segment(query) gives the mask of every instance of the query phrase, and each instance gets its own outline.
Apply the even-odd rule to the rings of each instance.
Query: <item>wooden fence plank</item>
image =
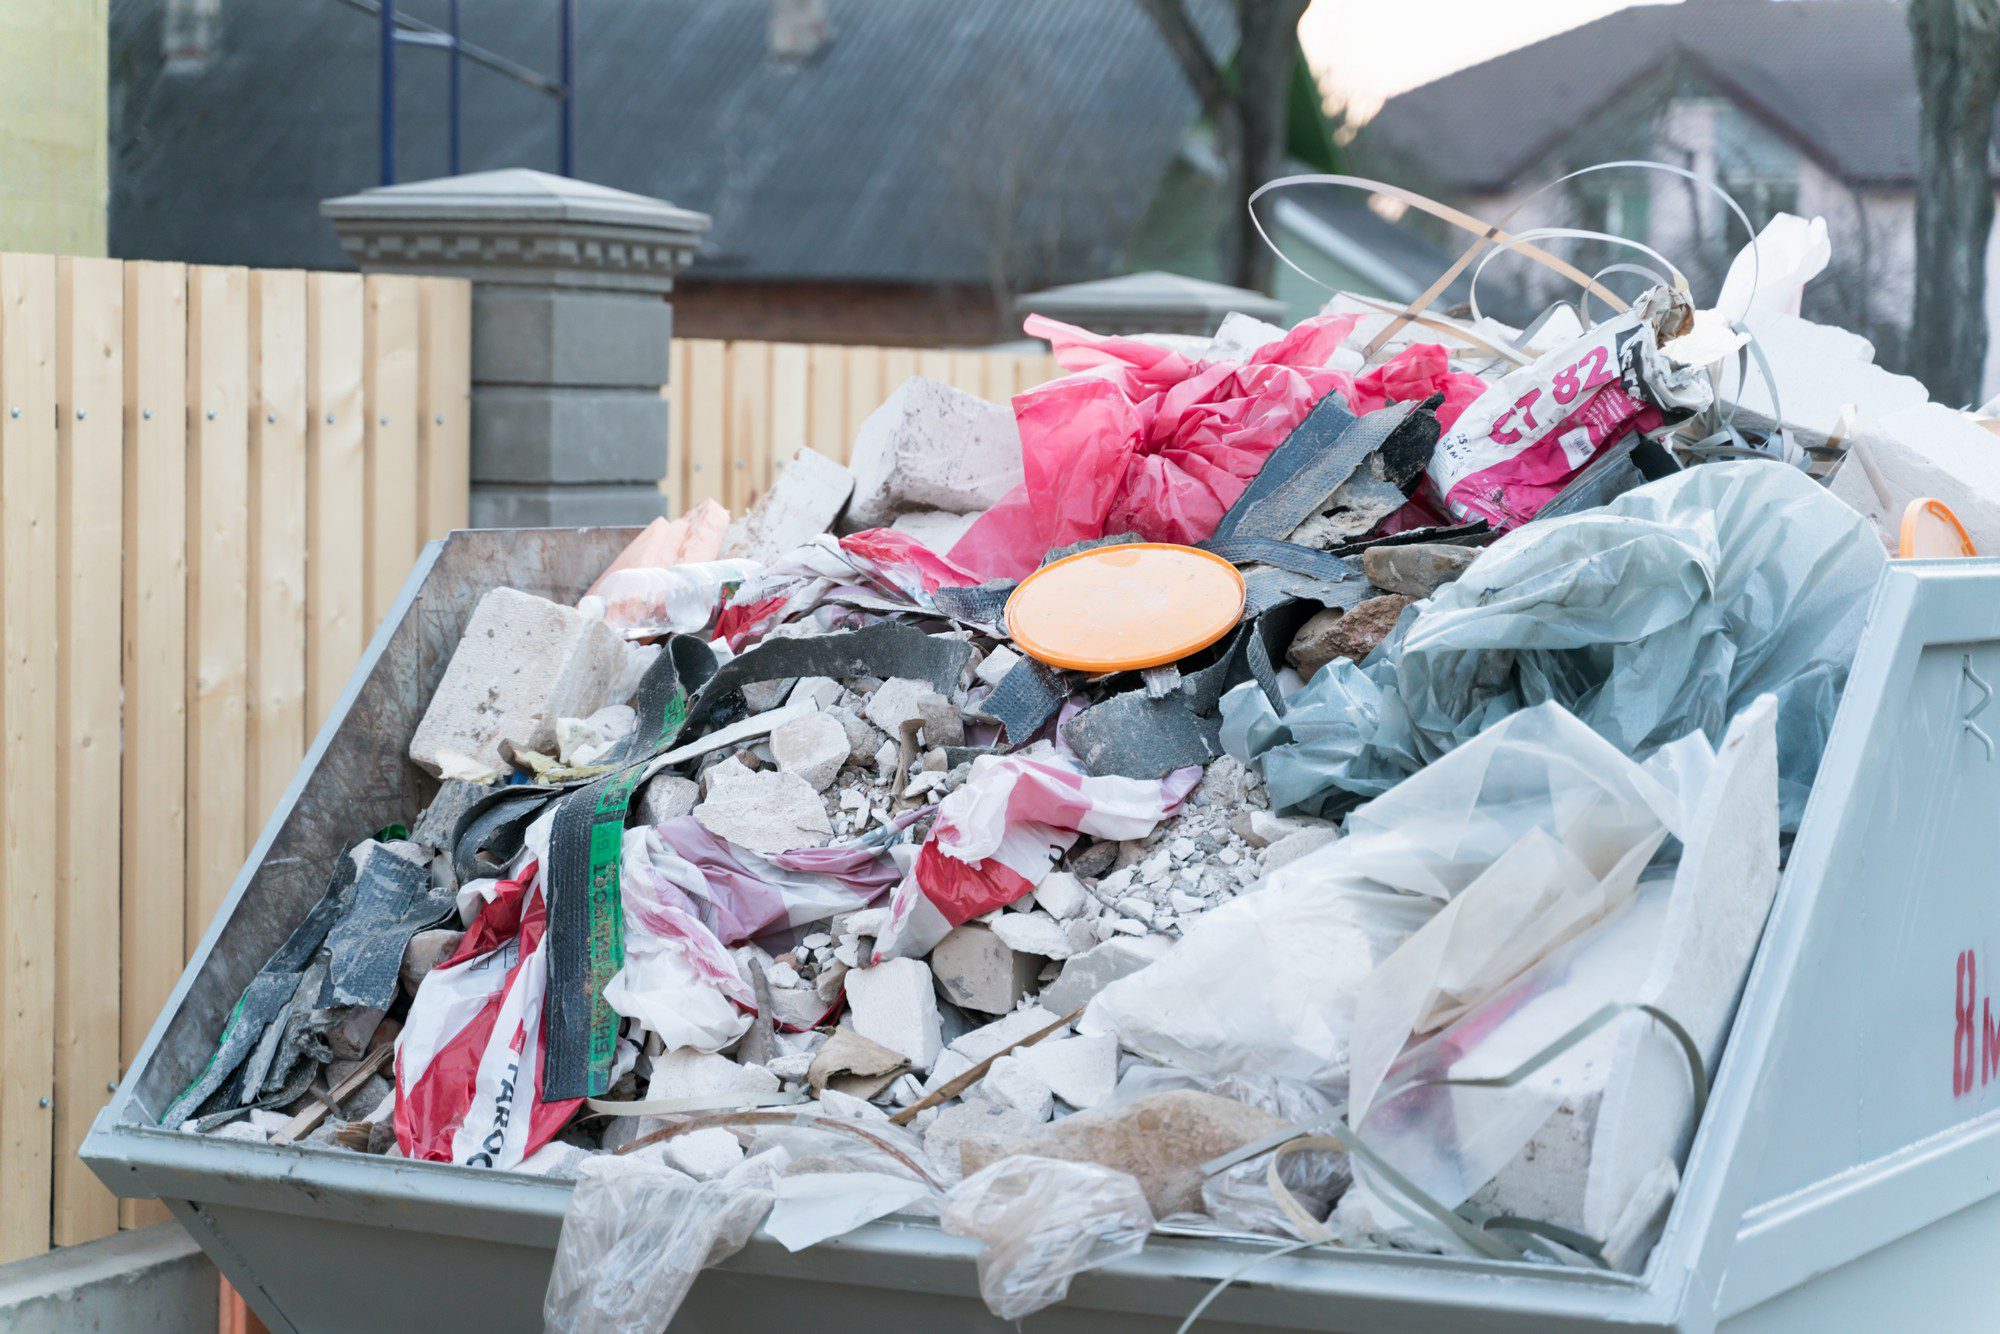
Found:
[[[0,897],[0,1201],[0,1262],[43,1253],[50,1243],[54,1096],[56,895],[56,800],[48,769],[57,744],[57,474],[55,416],[56,262],[53,256],[0,255],[0,599],[0,655],[5,657],[0,686]]]
[[[119,978],[105,947],[120,934],[120,755],[123,505],[123,265],[114,260],[63,258],[58,267],[57,368],[57,632],[56,877],[53,1242],[78,1245],[118,1230],[118,1202],[76,1156],[83,1137],[119,1073]]]
[[[987,388],[985,366],[990,359],[990,354],[972,350],[955,350],[949,354],[947,382],[966,392],[986,397]]]
[[[918,373],[919,360],[917,350],[912,348],[883,348],[881,385],[876,400],[870,408],[877,406],[907,380]]]
[[[998,403],[1008,402],[1017,390],[1016,357],[1011,354],[989,353],[980,355],[982,385],[978,392],[985,398]]]
[[[769,478],[773,482],[798,449],[808,444],[809,363],[807,346],[795,343],[772,344],[770,365]]]
[[[211,921],[241,863],[245,842],[248,669],[248,273],[246,269],[199,266],[187,271],[188,491],[186,833],[185,949],[192,951]]]
[[[854,439],[861,425],[872,412],[881,405],[885,395],[885,349],[873,347],[853,347],[848,349],[846,385],[846,426],[839,458],[844,463],[851,461]]]
[[[364,528],[364,561],[368,571],[363,638],[371,636],[408,577],[418,551],[418,488],[417,425],[421,279],[405,275],[377,274],[367,276],[364,368],[367,519]]]
[[[844,461],[851,448],[846,412],[847,373],[846,366],[847,349],[839,345],[817,344],[810,347],[808,355],[808,405],[805,443],[830,458]]]
[[[307,726],[309,735],[319,728],[359,659],[365,643],[365,580],[363,534],[366,515],[362,383],[364,308],[362,278],[351,274],[313,273],[308,276],[308,564]]]
[[[705,500],[716,500],[727,504],[729,491],[727,403],[727,371],[726,344],[716,340],[691,340],[688,345],[687,368],[683,391],[687,396],[687,449],[688,469],[686,503],[691,506]]]
[[[253,842],[302,758],[306,740],[306,615],[307,491],[306,475],[307,279],[302,271],[257,271],[251,274],[249,344],[250,390],[249,441],[250,476],[249,551],[253,576],[248,615],[249,655],[245,831]]]
[[[668,383],[661,388],[669,406],[669,434],[666,465],[659,487],[666,497],[666,513],[670,519],[684,513],[689,502],[688,469],[689,447],[688,404],[688,353],[686,340],[676,339],[670,342]]]
[[[420,292],[419,485],[419,545],[468,525],[469,490],[471,286],[465,280],[434,278],[423,280]]]
[[[770,477],[770,344],[758,342],[734,342],[727,344],[727,460],[729,464],[726,503],[734,514],[742,514],[769,485]]]
[[[182,969],[184,954],[187,594],[186,268],[176,263],[129,263],[125,270],[124,530],[125,534],[123,655],[125,714],[121,886],[121,1063],[129,1067]],[[128,1227],[166,1216],[158,1205],[127,1201],[120,1206],[121,1222]]]
[[[954,359],[950,352],[940,349],[922,349],[915,353],[916,374],[944,383],[953,383]]]

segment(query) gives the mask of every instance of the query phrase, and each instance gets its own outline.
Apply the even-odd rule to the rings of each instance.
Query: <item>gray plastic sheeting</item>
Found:
[[[1483,553],[1459,580],[1405,611],[1394,631],[1363,665],[1335,659],[1277,711],[1260,690],[1240,688],[1224,700],[1223,745],[1240,759],[1260,759],[1275,807],[1328,814],[1388,788],[1515,710],[1554,699],[1624,751],[1636,755],[1698,729],[1717,742],[1729,718],[1763,692],[1776,695],[1783,827],[1796,829],[1886,555],[1867,522],[1796,469],[1769,461],[1741,461],[1700,466],[1628,492],[1600,509],[1519,528]]]

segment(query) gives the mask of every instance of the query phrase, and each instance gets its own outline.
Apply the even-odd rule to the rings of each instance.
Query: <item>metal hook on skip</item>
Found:
[[[1963,728],[1979,740],[1983,746],[1989,763],[1995,756],[1995,745],[1991,736],[1973,720],[1991,703],[1995,692],[1974,669],[1971,654],[1966,652],[1963,656],[1962,667],[1963,676],[1980,692],[1980,698],[1971,708],[1962,721]]]

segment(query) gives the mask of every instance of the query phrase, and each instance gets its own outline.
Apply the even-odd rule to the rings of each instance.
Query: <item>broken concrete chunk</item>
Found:
[[[708,796],[692,809],[694,818],[714,836],[763,855],[822,845],[833,831],[822,804],[812,785],[795,773],[769,770],[753,772],[740,764],[721,764],[706,772]]]
[[[860,1035],[905,1056],[917,1072],[928,1072],[942,1048],[942,1028],[930,967],[915,959],[892,959],[871,967],[847,972],[845,982],[853,1029]]]
[[[1263,867],[1267,874],[1293,862],[1336,841],[1340,836],[1337,826],[1326,824],[1299,830],[1284,837],[1269,845],[1264,854]]]
[[[1056,1023],[1061,1016],[1052,1013],[1038,1005],[1029,1005],[986,1025],[963,1034],[951,1043],[950,1050],[974,1064],[998,1053]],[[1064,1034],[1059,1031],[1050,1035],[1042,1041],[1053,1041]]]
[[[855,491],[843,524],[851,531],[884,525],[903,512],[940,509],[956,514],[982,514],[1024,480],[1021,447],[1011,408],[923,377],[912,377],[896,389],[860,426],[851,455]]]
[[[646,782],[639,792],[636,804],[639,822],[647,824],[657,824],[691,813],[700,796],[698,785],[692,780],[670,773],[661,773]]]
[[[1045,1008],[1059,1015],[1071,1013],[1085,1005],[1106,986],[1147,966],[1167,952],[1172,942],[1161,937],[1119,937],[1080,953],[1064,963],[1061,975],[1041,991],[1039,1002]]]
[[[1240,1102],[1201,1092],[1180,1090],[1143,1096],[1117,1106],[1079,1113],[1021,1137],[970,1129],[960,1143],[962,1170],[968,1175],[1010,1154],[1025,1154],[1068,1161],[1094,1162],[1133,1175],[1139,1182],[1156,1217],[1201,1210],[1202,1163],[1284,1128],[1283,1119]]]
[[[1390,633],[1401,613],[1413,599],[1400,594],[1388,594],[1363,601],[1345,612],[1332,608],[1321,610],[1303,624],[1286,653],[1287,660],[1301,675],[1309,678],[1333,658],[1346,658],[1359,663]]]
[[[453,953],[462,938],[464,932],[454,929],[440,928],[420,931],[410,937],[401,965],[399,981],[406,995],[413,995],[425,976]]]
[[[921,722],[925,746],[955,746],[963,743],[963,723],[958,708],[924,682],[907,678],[893,678],[879,687],[863,709],[863,715],[892,739],[899,737],[902,724],[913,719]]]
[[[786,700],[788,706],[809,705],[814,708],[824,710],[830,709],[839,704],[845,692],[837,680],[827,677],[803,677],[799,679]]]
[[[772,731],[769,742],[774,760],[780,772],[797,774],[817,792],[823,792],[830,786],[849,757],[850,747],[846,731],[838,720],[824,713],[811,713],[786,721]]]
[[[1009,1107],[1036,1122],[1048,1121],[1053,1112],[1053,1094],[1050,1084],[1039,1072],[1011,1053],[997,1059],[965,1096]]]
[[[1939,404],[1924,403],[1863,424],[1828,489],[1873,523],[1893,550],[1898,540],[1903,514],[1913,499],[1939,499],[1955,513],[1981,556],[2000,554],[2000,442],[1969,416]],[[1863,450],[1888,492],[1886,504],[1871,480],[1861,456]],[[1791,399],[1787,390],[1784,402],[1789,415]]]
[[[1005,914],[994,922],[991,928],[1004,944],[1021,955],[1057,960],[1068,959],[1074,952],[1060,922],[1047,913],[1032,911]]]
[[[1758,309],[1745,313],[1742,323],[1757,339],[1779,388],[1783,416],[1795,443],[1804,449],[1824,445],[1847,405],[1854,405],[1864,426],[1926,403],[1930,396],[1921,381],[1884,370],[1874,364],[1875,348],[1865,338],[1843,329],[1810,321],[1778,310]],[[1771,388],[1761,370],[1752,368],[1733,389],[1734,374],[1725,378],[1722,393],[1739,404],[1734,421],[1738,429],[1767,428],[1772,424]]]
[[[1373,547],[1363,553],[1364,570],[1370,582],[1388,592],[1419,599],[1430,597],[1440,587],[1456,580],[1480,553],[1479,549],[1443,543],[1416,543],[1407,545]]]
[[[480,600],[410,743],[409,758],[433,774],[440,773],[440,752],[451,751],[504,773],[517,752],[555,753],[557,718],[587,717],[607,705],[625,702],[615,697],[626,676],[633,649],[610,627],[575,610],[504,586],[488,593]]]
[[[836,1028],[812,1060],[807,1079],[815,1091],[832,1089],[862,1100],[875,1098],[910,1069],[910,1060],[905,1056],[843,1025]]]
[[[954,546],[969,528],[981,515],[977,513],[958,514],[945,511],[917,511],[900,516],[890,525],[893,530],[910,536],[933,552],[942,554]]]
[[[710,1099],[778,1092],[778,1077],[760,1066],[739,1064],[728,1057],[691,1048],[680,1048],[654,1058],[647,1093],[648,1100]]]
[[[742,1146],[731,1132],[723,1127],[715,1126],[683,1133],[663,1142],[663,1156],[668,1165],[698,1180],[709,1180],[723,1175],[742,1161],[744,1157]]]
[[[1070,872],[1057,871],[1046,874],[1033,891],[1033,902],[1058,921],[1073,918],[1083,911],[1091,899],[1078,877]]]
[[[1042,960],[1012,950],[991,926],[973,922],[952,929],[933,950],[929,958],[940,992],[954,1005],[988,1014],[1006,1014],[1017,1001],[1033,988]]]
[[[1050,1038],[1019,1050],[1017,1056],[1047,1082],[1054,1096],[1075,1109],[1086,1110],[1098,1105],[1110,1097],[1116,1085],[1118,1058],[1117,1039],[1109,1035]]]
[[[1263,848],[1308,827],[1308,820],[1299,817],[1282,816],[1268,810],[1235,811],[1228,819],[1229,829],[1253,848]]]
[[[1007,1140],[1041,1131],[1042,1125],[1014,1108],[989,1101],[972,1099],[944,1107],[923,1133],[923,1147],[926,1156],[947,1185],[956,1184],[961,1175],[961,1148],[970,1137],[982,1137]]]
[[[884,734],[847,707],[834,705],[823,710],[827,715],[840,723],[848,741],[848,759],[852,764],[869,764],[885,742]]]
[[[723,557],[756,560],[768,564],[829,529],[846,504],[855,484],[852,474],[842,465],[810,448],[801,447],[748,514],[731,525],[723,546]]]
[[[990,686],[996,686],[1015,667],[1022,661],[1022,656],[1004,645],[996,645],[983,659],[975,671],[975,680]]]

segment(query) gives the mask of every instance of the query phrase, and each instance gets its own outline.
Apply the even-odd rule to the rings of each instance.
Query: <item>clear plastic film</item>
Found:
[[[1269,1180],[1270,1159],[1260,1156],[1237,1163],[1207,1178],[1202,1185],[1203,1206],[1210,1217],[1226,1226],[1273,1235],[1310,1239],[1298,1220],[1282,1206]],[[1214,1082],[1209,1091],[1277,1115],[1294,1125],[1318,1125],[1337,1116],[1340,1109],[1333,1101],[1309,1085],[1270,1076],[1236,1075]],[[1312,1219],[1323,1219],[1351,1182],[1351,1169],[1346,1153],[1314,1147],[1287,1153],[1275,1164],[1280,1184]]]
[[[750,1160],[718,1180],[700,1182],[646,1158],[602,1155],[582,1163],[565,1218],[543,1310],[547,1328],[560,1334],[655,1334],[668,1327],[700,1271],[740,1250],[770,1207],[773,1195],[769,1160]]]
[[[1346,1096],[1356,1022],[1367,1019],[1360,1074],[1369,1087],[1415,1025],[1434,1021],[1498,984],[1629,894],[1629,881],[1667,833],[1686,830],[1685,802],[1709,770],[1708,742],[1697,736],[1666,747],[1645,765],[1636,764],[1558,705],[1546,704],[1501,717],[1487,731],[1348,816],[1345,838],[1272,873],[1261,890],[1207,913],[1164,958],[1101,992],[1084,1016],[1084,1031],[1115,1031],[1129,1050],[1204,1075],[1252,1071],[1310,1082],[1332,1097]],[[1389,988],[1362,1011],[1381,966],[1453,900],[1483,883],[1475,909],[1492,900],[1493,911],[1460,922],[1424,966],[1394,969]],[[1492,883],[1492,871],[1510,856],[1564,869],[1562,885]]]
[[[941,1224],[946,1232],[983,1241],[978,1267],[981,1294],[991,1312],[1002,1320],[1018,1320],[1064,1298],[1074,1275],[1140,1251],[1155,1221],[1138,1182],[1128,1174],[1095,1164],[1019,1155],[1001,1159],[961,1182],[947,1195]]]
[[[1237,691],[1224,700],[1224,745],[1240,758],[1260,760],[1276,807],[1325,814],[1388,789],[1512,711],[1553,699],[1629,755],[1697,730],[1716,740],[1729,720],[1760,693],[1776,695],[1783,820],[1792,829],[1801,814],[1885,557],[1858,515],[1795,469],[1756,460],[1703,465],[1636,489],[1596,510],[1525,526],[1484,551],[1460,579],[1411,609],[1363,665],[1336,658],[1289,700],[1282,716],[1256,691]]]

